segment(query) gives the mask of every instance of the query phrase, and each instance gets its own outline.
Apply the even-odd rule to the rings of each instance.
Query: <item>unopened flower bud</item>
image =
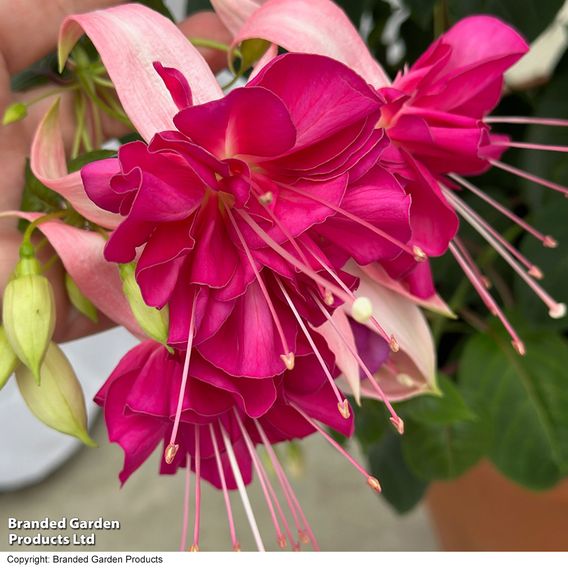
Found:
[[[2,125],[6,126],[12,123],[17,122],[24,119],[28,115],[27,106],[23,103],[17,102],[8,106],[5,110],[2,120]]]
[[[121,264],[119,268],[123,286],[123,291],[136,320],[144,332],[151,338],[165,345],[167,344],[168,332],[168,314],[166,308],[160,310],[149,306],[145,303],[138,285],[135,278],[135,268],[133,263]]]
[[[18,359],[7,338],[3,326],[0,326],[0,389],[2,389],[18,365]]]
[[[98,313],[96,308],[93,304],[80,290],[75,282],[67,272],[65,275],[65,285],[68,297],[72,305],[81,313],[93,322],[98,324]]]
[[[74,436],[88,446],[96,446],[95,442],[91,439],[87,431],[87,418],[83,391],[71,365],[62,351],[55,343],[50,343],[41,370],[41,383],[37,385],[31,372],[25,366],[20,366],[16,371],[17,384],[27,406],[36,417],[48,426],[63,433]]]
[[[21,362],[32,371],[38,383],[40,379],[40,369],[47,349],[53,335],[56,320],[55,311],[55,302],[52,287],[47,278],[40,274],[41,270],[39,263],[33,256],[22,256],[16,267],[15,273],[5,289],[3,301],[3,323],[8,341]]]

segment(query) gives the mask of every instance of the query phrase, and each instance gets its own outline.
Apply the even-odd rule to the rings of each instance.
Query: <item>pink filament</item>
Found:
[[[497,210],[528,232],[543,243],[551,238],[545,235],[529,224],[523,219],[519,217],[511,211],[485,193],[479,188],[468,181],[453,173],[450,177],[464,187],[472,192],[486,202],[493,206]]]
[[[211,437],[215,455],[216,462],[220,479],[226,508],[229,527],[233,550],[239,547],[239,544],[237,539],[230,499],[228,491],[220,454],[212,422],[209,425]]]
[[[530,124],[546,126],[561,127],[568,127],[568,120],[546,118],[530,117],[506,116],[491,116],[485,118],[484,121],[489,124],[493,123],[500,124]]]
[[[276,277],[277,282],[286,300],[314,353],[321,367],[325,374],[339,404],[342,405],[344,402],[344,398],[338,388],[325,362],[305,324],[285,288],[278,277]]]
[[[298,535],[305,531],[310,538],[314,550],[318,550],[319,547],[309,524],[302,511],[298,501],[276,454],[261,424],[255,420],[255,424],[268,453],[276,474],[278,478],[298,532]],[[297,517],[300,513],[301,520]]]
[[[183,521],[181,538],[180,545],[180,551],[185,551],[187,548],[187,535],[189,523],[189,510],[191,470],[191,460],[188,455],[185,476],[184,495]]]
[[[543,302],[549,308],[551,315],[556,311],[563,306],[557,302],[531,278],[507,251],[484,227],[481,218],[459,198],[447,189],[444,189],[444,194],[466,221],[479,232],[488,243],[491,244],[500,255],[527,284]]]
[[[242,422],[235,408],[234,412],[240,429],[243,435],[244,440],[251,458],[263,492],[276,533],[279,544],[284,537],[274,509],[273,499],[291,542],[293,542],[291,532],[278,500],[271,485],[267,474],[255,449],[251,439]]]
[[[193,545],[198,548],[199,546],[200,524],[201,494],[201,467],[200,444],[199,425],[195,425],[195,455],[194,459],[195,469],[195,508],[194,531]]]
[[[449,247],[452,254],[481,298],[491,314],[499,318],[499,319],[511,337],[512,343],[515,348],[521,355],[524,354],[524,347],[520,338],[491,295],[484,286],[481,274],[459,239],[455,238],[455,244],[450,242]]]
[[[194,332],[195,322],[195,310],[197,294],[195,294],[192,304],[192,313],[190,323],[185,357],[182,377],[182,381],[180,387],[176,412],[174,423],[170,439],[170,445],[174,445],[176,440],[181,417],[184,395],[188,378]]]
[[[402,419],[397,414],[384,392],[370,371],[361,358],[356,349],[352,348],[352,347],[325,308],[317,298],[313,296],[314,300],[324,315],[350,352],[356,360],[359,366],[363,371],[375,390],[379,395],[391,415],[393,424],[402,423]]]
[[[533,150],[559,152],[563,153],[568,152],[568,146],[548,145],[544,144],[528,143],[513,141],[504,141],[493,141],[491,145],[500,146],[505,146],[511,148],[529,149]]]
[[[568,195],[568,188],[555,183],[535,175],[505,163],[495,160],[488,160],[492,165],[519,177],[526,179],[534,183],[551,189],[559,192],[565,195]]]
[[[242,246],[249,262],[254,272],[256,278],[271,314],[275,325],[281,340],[284,351],[284,355],[288,356],[291,352],[285,336],[283,328],[275,308],[271,300],[265,284],[259,272],[255,262],[243,236],[229,208],[227,206],[225,209]]]
[[[364,476],[366,480],[372,477],[359,463],[342,448],[340,444],[333,439],[328,433],[305,413],[298,405],[290,401],[290,405],[313,427],[346,459],[352,464],[352,466]]]

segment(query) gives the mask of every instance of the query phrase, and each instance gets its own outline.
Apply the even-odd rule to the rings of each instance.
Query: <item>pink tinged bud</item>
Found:
[[[0,390],[2,389],[17,367],[19,362],[17,356],[13,350],[8,340],[3,326],[0,326]]]
[[[123,291],[135,318],[138,323],[147,336],[166,346],[167,346],[168,328],[168,316],[167,307],[161,310],[148,306],[145,302],[135,278],[135,267],[133,263],[119,265],[119,271],[123,286]]]
[[[55,343],[50,343],[41,370],[41,384],[37,384],[30,370],[23,366],[18,367],[16,374],[17,383],[23,398],[31,412],[40,420],[48,426],[58,431],[75,437],[88,446],[95,447],[96,443],[90,438],[87,429],[87,418],[83,391],[71,365],[62,351]]]
[[[65,275],[65,285],[68,298],[71,303],[80,313],[84,315],[90,320],[95,323],[98,323],[98,313],[96,308],[93,304],[80,290],[75,282],[67,272]]]
[[[17,102],[8,106],[5,111],[2,120],[2,125],[5,126],[19,121],[25,119],[28,113],[27,106],[23,103]]]
[[[39,273],[41,269],[38,261],[34,258],[24,257],[18,262],[14,275],[5,289],[3,301],[3,322],[7,339],[20,361],[33,373],[39,385],[40,377],[40,369],[47,349],[52,338],[56,320],[55,303],[52,287],[48,280]]]

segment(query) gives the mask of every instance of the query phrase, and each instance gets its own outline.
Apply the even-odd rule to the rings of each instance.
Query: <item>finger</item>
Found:
[[[14,74],[25,68],[52,51],[56,45],[59,27],[64,17],[73,13],[82,13],[119,4],[121,0],[51,0],[40,2],[36,0],[18,0],[18,2],[0,1],[0,54],[9,73]]]

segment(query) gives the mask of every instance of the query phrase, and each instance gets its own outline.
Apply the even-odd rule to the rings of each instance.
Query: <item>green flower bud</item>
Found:
[[[2,120],[2,125],[6,126],[24,119],[28,115],[27,106],[23,103],[17,102],[8,106],[5,110]]]
[[[41,368],[41,384],[37,384],[30,370],[23,366],[18,367],[16,371],[16,378],[19,389],[30,411],[40,420],[48,426],[63,433],[76,437],[85,444],[92,447],[97,445],[90,437],[87,430],[87,419],[84,395],[80,384],[67,358],[61,350],[55,343],[51,343],[47,351],[44,362]]]
[[[48,346],[52,338],[56,319],[54,294],[50,282],[39,273],[41,269],[38,260],[32,257],[23,257],[18,263],[14,275],[5,289],[3,300],[3,323],[7,338],[12,348],[22,363],[32,371],[38,383],[40,379],[40,369]]]
[[[132,262],[128,264],[121,264],[119,268],[123,286],[123,291],[128,301],[133,314],[136,320],[146,335],[162,344],[167,345],[168,331],[168,311],[166,307],[160,310],[149,306],[145,303],[138,285],[135,278],[135,266]]]
[[[75,282],[67,272],[65,275],[65,284],[68,297],[72,305],[81,313],[93,322],[98,324],[98,315],[96,307],[93,304],[80,290]]]
[[[8,340],[3,326],[0,326],[0,391],[4,386],[18,365],[19,361]]]

